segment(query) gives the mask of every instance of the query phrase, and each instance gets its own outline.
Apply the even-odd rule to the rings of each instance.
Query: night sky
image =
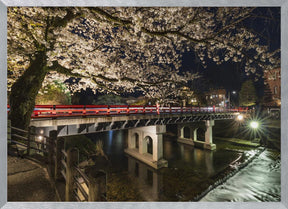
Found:
[[[204,68],[196,56],[193,55],[193,53],[184,53],[183,56],[182,69],[180,69],[184,71],[197,72],[202,76],[191,85],[202,90],[209,90],[209,88],[223,88],[227,91],[239,91],[241,87],[242,82],[248,79],[254,79],[254,75],[246,76],[244,72],[244,63],[238,63],[228,62],[224,64],[220,65],[208,61],[208,65],[207,68]],[[254,31],[262,37],[262,44],[268,44],[272,52],[276,49],[280,48],[280,7],[272,7],[266,8],[262,7],[254,10],[255,16],[242,23],[247,27]],[[254,84],[258,90],[258,94],[260,97],[263,93],[263,78]],[[259,69],[259,72],[263,71],[263,69]]]

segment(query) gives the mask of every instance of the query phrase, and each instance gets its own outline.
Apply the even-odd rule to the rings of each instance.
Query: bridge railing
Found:
[[[42,154],[47,153],[46,138],[48,137],[37,135],[36,136],[35,128],[34,126],[30,126],[27,131],[22,129],[11,126],[11,120],[8,120],[8,143],[10,143],[10,145],[15,146],[17,150],[17,154],[23,157],[25,150],[27,155],[30,155],[31,150],[33,150],[37,152]]]
[[[11,121],[8,120],[7,136],[9,146],[16,146],[18,155],[24,157],[24,152],[26,151],[25,156],[30,154],[31,149],[36,150],[38,154],[42,153],[45,157],[44,161],[48,162],[47,167],[50,177],[56,181],[64,177],[65,183],[65,200],[68,201],[106,201],[106,173],[102,171],[94,172],[94,175],[87,175],[78,167],[79,161],[79,151],[75,148],[67,150],[64,150],[64,137],[57,138],[57,131],[53,130],[49,132],[49,137],[43,136],[44,140],[40,142],[36,140],[38,136],[35,133],[35,127],[31,126],[27,131],[11,126]]]
[[[106,194],[105,196],[106,188],[106,173],[101,171],[97,171],[94,175],[87,175],[78,165],[79,153],[76,148],[66,150],[62,149],[61,151],[62,155],[61,166],[61,173],[65,180],[65,201],[77,201],[81,202],[92,201],[106,201]]]
[[[148,106],[144,106],[114,105],[36,105],[33,112],[31,116],[32,118],[59,117],[80,116],[103,115],[119,115],[142,114],[166,114],[189,113],[195,113],[202,112],[215,113],[220,112],[218,113],[225,112],[246,112],[246,109],[229,109],[218,107],[212,106],[214,107],[168,107]],[[9,105],[8,107],[8,113],[9,111]]]

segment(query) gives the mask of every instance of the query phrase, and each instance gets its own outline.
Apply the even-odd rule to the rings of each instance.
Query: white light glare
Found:
[[[244,116],[243,118],[243,114],[242,116],[241,114],[237,116],[237,120],[241,121],[242,119],[243,121]]]
[[[38,136],[38,140],[41,141],[43,140],[43,136],[39,135],[41,136]]]
[[[250,126],[254,129],[258,128],[259,124],[258,122],[254,121],[253,120],[250,124]]]

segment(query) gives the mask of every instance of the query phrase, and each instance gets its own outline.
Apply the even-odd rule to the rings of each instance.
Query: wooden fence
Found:
[[[8,124],[8,143],[17,148],[18,156],[22,157],[31,154],[31,150],[34,150],[45,157],[47,164],[49,176],[56,182],[64,178],[65,184],[65,201],[106,201],[105,195],[106,191],[106,172],[98,171],[93,174],[89,174],[89,176],[82,170],[78,167],[79,161],[79,151],[75,147],[66,151],[64,148],[64,137],[57,137],[57,131],[53,130],[49,132],[49,137],[41,136],[41,140],[37,140],[37,137],[35,133],[35,127],[29,127],[28,131],[27,131],[11,126],[11,122],[9,119]]]
[[[95,172],[95,174],[87,176],[82,169],[81,170],[78,166],[79,153],[77,149],[73,148],[67,151],[63,150],[60,152],[63,154],[63,158],[61,162],[62,167],[60,172],[64,178],[66,182],[65,193],[65,201],[78,201],[82,202],[87,201],[106,201],[105,195],[106,189],[106,173],[99,171]]]
[[[8,136],[7,138],[10,145],[15,147],[17,151],[18,156],[24,157],[23,156],[25,155],[23,154],[30,155],[32,149],[33,150],[43,154],[47,152],[46,148],[45,143],[47,137],[41,136],[37,136],[42,138],[37,138],[35,132],[35,127],[31,125],[28,129],[28,131],[24,130],[11,126],[11,122],[12,121],[8,120]]]

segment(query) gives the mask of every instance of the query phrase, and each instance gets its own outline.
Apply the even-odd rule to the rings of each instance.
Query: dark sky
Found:
[[[228,91],[232,91],[234,90],[239,91],[241,87],[241,83],[247,79],[253,79],[253,75],[249,77],[245,76],[244,70],[243,63],[236,63],[230,62],[220,65],[208,61],[208,65],[207,68],[203,68],[201,64],[197,58],[191,53],[187,53],[183,55],[182,70],[187,71],[196,72],[200,73],[202,77],[197,81],[192,84],[197,88],[203,89],[216,88],[223,88]],[[254,9],[255,17],[249,19],[243,23],[245,26],[250,28],[260,35],[262,38],[261,43],[269,45],[271,51],[280,48],[280,7],[262,7],[255,10]],[[257,88],[259,97],[263,92],[263,78],[254,84]],[[261,69],[258,70],[262,71]]]

